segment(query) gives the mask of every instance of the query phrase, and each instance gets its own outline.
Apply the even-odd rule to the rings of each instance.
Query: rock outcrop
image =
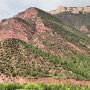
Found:
[[[82,7],[68,7],[60,6],[55,10],[50,11],[51,14],[57,14],[61,12],[61,13],[64,12],[73,13],[77,13],[77,14],[81,13],[85,14],[86,13],[90,13],[90,6]]]

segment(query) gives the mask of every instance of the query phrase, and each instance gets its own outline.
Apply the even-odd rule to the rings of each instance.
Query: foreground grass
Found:
[[[38,83],[27,83],[23,84],[15,83],[6,83],[4,84],[0,84],[0,90],[90,90],[90,86],[83,86],[79,85],[67,84],[52,84]]]

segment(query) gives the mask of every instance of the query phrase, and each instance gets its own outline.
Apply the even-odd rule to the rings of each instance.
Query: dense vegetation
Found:
[[[21,42],[26,46],[27,50],[28,50],[34,54],[35,55],[40,56],[45,59],[47,59],[57,67],[55,68],[60,68],[61,67],[65,69],[66,70],[68,71],[64,73],[66,73],[66,77],[68,78],[72,77],[71,78],[83,80],[90,80],[90,75],[89,70],[90,72],[89,67],[90,69],[90,63],[88,62],[90,62],[89,58],[90,58],[89,56],[83,56],[83,54],[81,54],[78,52],[73,52],[73,53],[69,55],[64,57],[65,58],[61,58],[52,54],[49,52],[42,51],[42,50],[35,47],[22,41]],[[56,73],[56,77],[58,74],[60,73]]]
[[[81,13],[77,14],[70,13],[64,12],[66,13],[60,13],[56,15],[55,16],[61,19],[62,20],[63,20],[69,25],[72,27],[76,28],[80,28],[81,25],[85,25],[88,29],[89,31],[90,29],[90,13],[86,14]]]
[[[90,63],[89,56],[81,54],[78,52],[74,52],[70,54],[69,55],[62,58],[51,53],[46,51],[44,51],[29,43],[26,43],[25,41],[17,39],[9,39],[1,43],[0,63],[1,61],[0,70],[1,72],[6,74],[7,76],[12,75],[13,77],[18,76],[36,77],[51,76],[59,78],[70,78],[82,80],[90,80]],[[59,73],[63,70],[61,69],[64,69],[64,71],[63,73]],[[22,53],[22,49],[19,47],[23,47],[23,51]],[[40,64],[42,60],[43,65],[41,64]],[[29,55],[33,55],[32,59],[31,56]],[[5,50],[2,50],[2,46],[3,48]],[[39,61],[41,56],[41,61]],[[31,63],[33,58],[33,63]],[[52,72],[48,72],[51,70],[52,70]],[[25,55],[27,56],[23,56],[23,54]],[[36,63],[39,62],[38,64]]]
[[[52,84],[38,83],[27,83],[23,84],[15,83],[8,83],[4,84],[0,84],[0,90],[90,90],[90,86],[86,85],[88,86],[77,85],[69,84]]]
[[[12,75],[13,77],[18,76],[23,76],[32,77],[30,76],[37,77],[45,76],[54,75],[51,73],[55,73],[56,72],[49,72],[49,70],[52,70],[53,71],[55,68],[54,64],[58,63],[58,57],[54,55],[49,53],[49,52],[47,53],[43,51],[40,49],[39,49],[31,44],[29,44],[24,41],[17,39],[9,39],[2,41],[0,44],[0,64],[1,62],[0,68],[0,72],[6,74],[7,76]]]

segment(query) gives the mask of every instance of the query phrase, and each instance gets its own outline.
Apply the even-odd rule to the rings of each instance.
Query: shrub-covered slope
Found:
[[[0,68],[0,72],[7,75],[8,77],[9,75],[14,77],[17,76],[26,76],[24,77],[28,76],[26,77],[35,76],[33,77],[48,76],[54,74],[56,69],[54,64],[58,62],[59,61],[54,61],[52,58],[58,58],[56,57],[51,54],[51,60],[50,60],[48,56],[50,54],[45,52],[43,52],[40,48],[39,50],[36,46],[35,48],[32,44],[29,44],[24,41],[17,39],[9,39],[5,40],[1,42],[0,43],[0,65],[1,63]]]
[[[0,73],[4,75],[7,77],[13,78],[19,76],[28,78],[33,77],[45,77],[49,76],[57,78],[68,78],[84,80],[90,80],[90,38],[85,34],[67,25],[66,23],[52,15],[39,9],[35,8],[30,8],[25,11],[20,13],[14,17],[10,19],[0,22],[0,36],[1,34],[0,40],[1,38],[0,45]]]
[[[90,13],[85,14],[81,13],[77,14],[65,12],[64,13],[60,13],[56,15],[56,16],[62,20],[63,20],[70,26],[74,28],[79,29],[79,30],[84,32],[88,34],[90,33]]]
[[[42,50],[36,47],[31,44],[29,44],[24,41],[17,39],[7,39],[9,40],[5,40],[0,43],[0,61],[1,65],[0,66],[0,72],[4,74],[8,77],[8,76],[13,77],[20,76],[29,77],[43,77],[50,76],[64,78],[68,78],[79,79],[90,80],[90,71],[89,66],[90,66],[89,56],[82,56],[84,55],[76,52],[73,52],[73,53],[67,56],[65,56],[62,58],[51,53],[46,51],[42,51]]]

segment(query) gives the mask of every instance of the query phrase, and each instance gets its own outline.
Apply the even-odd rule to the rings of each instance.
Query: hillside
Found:
[[[46,12],[36,8],[31,7],[33,8],[28,8],[28,9],[18,14],[11,18],[2,20],[0,23],[0,71],[1,75],[0,77],[0,81],[5,82],[11,81],[15,81],[15,78],[18,77],[32,78],[33,77],[37,78],[40,77],[47,77],[60,78],[69,79],[86,80],[90,80],[90,38],[85,34],[74,28],[73,28],[62,21],[64,20],[60,20],[56,17]]]
[[[84,33],[86,33],[89,38],[90,36],[90,6],[86,6],[88,7],[59,7],[55,10],[51,11],[50,13],[55,15],[56,17],[61,18],[59,19],[67,23],[68,25],[81,31]]]

